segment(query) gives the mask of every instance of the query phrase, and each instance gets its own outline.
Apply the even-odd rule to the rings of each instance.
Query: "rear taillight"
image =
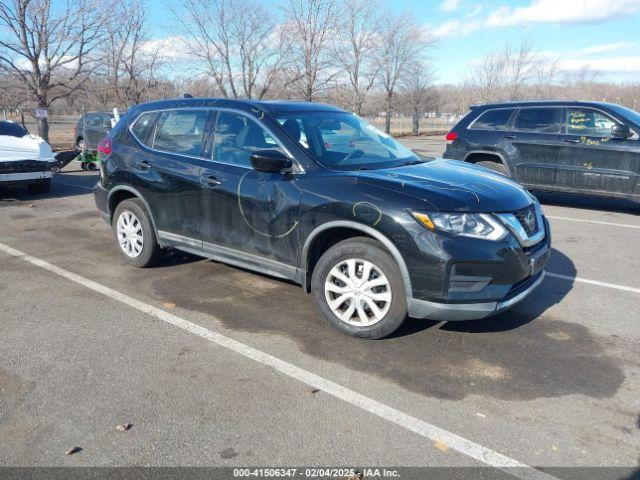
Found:
[[[97,147],[97,151],[107,156],[111,154],[112,152],[112,144],[110,138],[106,135],[99,143]]]
[[[458,138],[458,134],[456,132],[450,131],[452,132],[447,133],[445,138],[446,138],[447,143],[451,143]]]

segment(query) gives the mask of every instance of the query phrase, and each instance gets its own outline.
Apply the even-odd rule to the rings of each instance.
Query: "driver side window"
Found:
[[[245,115],[233,112],[221,111],[218,115],[214,132],[213,160],[228,164],[251,168],[250,156],[256,151],[265,150],[275,150],[281,152],[284,156],[284,152],[279,146],[275,139],[259,124]]]
[[[573,135],[601,137],[612,137],[612,128],[616,122],[605,114],[591,109],[582,109],[570,108],[567,112],[567,133]]]

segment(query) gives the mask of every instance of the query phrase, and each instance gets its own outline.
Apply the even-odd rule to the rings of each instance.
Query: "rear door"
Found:
[[[137,151],[130,156],[128,170],[134,174],[136,183],[143,189],[143,194],[151,209],[159,235],[165,245],[173,242],[187,244],[197,249],[201,249],[202,211],[200,174],[203,165],[207,163],[203,156],[206,143],[208,123],[212,114],[209,109],[186,109],[165,110],[157,114],[142,114],[130,130],[135,134],[138,130],[146,139],[137,139],[147,145],[144,152]],[[151,131],[146,134],[145,115],[156,115],[155,123],[150,127]]]
[[[510,143],[510,148],[505,149],[512,162],[513,168],[512,174],[515,179],[528,186],[549,186],[555,184],[559,163],[561,116],[562,108],[553,106],[520,107],[515,115],[510,133],[505,133],[505,137]]]
[[[638,149],[638,134],[629,139],[615,138],[611,135],[611,128],[617,123],[623,123],[608,113],[591,107],[566,107],[564,114],[564,123],[562,135],[563,147],[560,155],[562,167],[558,175],[557,184],[570,190],[579,190],[588,193],[596,193],[621,194],[632,193],[638,178],[638,170],[640,166],[640,153]]]

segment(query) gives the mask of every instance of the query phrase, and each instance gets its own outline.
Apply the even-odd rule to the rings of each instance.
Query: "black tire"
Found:
[[[355,237],[338,243],[329,249],[322,255],[314,269],[312,277],[312,293],[317,309],[328,322],[342,332],[354,337],[370,339],[378,339],[388,336],[398,328],[407,317],[407,310],[405,290],[400,270],[395,260],[377,241],[366,237]],[[352,258],[365,260],[372,263],[387,278],[391,293],[391,301],[387,311],[381,319],[369,326],[355,325],[342,320],[333,312],[328,303],[325,291],[325,283],[332,269],[343,262]],[[344,310],[348,310],[351,300],[349,300]],[[357,295],[365,294],[364,291],[355,293]]]
[[[126,262],[134,266],[141,268],[150,267],[156,264],[161,257],[162,253],[151,221],[149,215],[141,201],[138,199],[127,199],[118,204],[113,215],[112,222],[112,231],[116,245],[121,255]],[[136,256],[132,256],[126,253],[120,242],[117,229],[117,221],[124,212],[130,212],[139,222],[142,233],[142,251]]]
[[[96,163],[94,162],[88,162],[86,165],[87,172],[88,171],[95,171],[96,169]]]
[[[490,169],[505,176],[508,176],[507,170],[503,164],[497,161],[481,161],[476,163],[476,165]]]
[[[51,167],[52,171],[52,172],[57,174],[61,172],[61,167],[59,165],[55,165]]]
[[[87,166],[85,162],[81,162],[81,168],[82,170],[86,170]]]
[[[49,193],[51,188],[51,181],[50,177],[45,179],[41,180],[36,183],[30,184],[28,186],[28,190],[32,193],[40,194]]]

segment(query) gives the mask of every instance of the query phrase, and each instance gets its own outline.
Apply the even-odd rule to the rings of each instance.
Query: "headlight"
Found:
[[[500,240],[506,236],[508,232],[500,223],[489,214],[467,213],[451,213],[433,212],[425,213],[413,212],[412,216],[427,228],[431,230],[440,230],[452,234],[489,240]]]

